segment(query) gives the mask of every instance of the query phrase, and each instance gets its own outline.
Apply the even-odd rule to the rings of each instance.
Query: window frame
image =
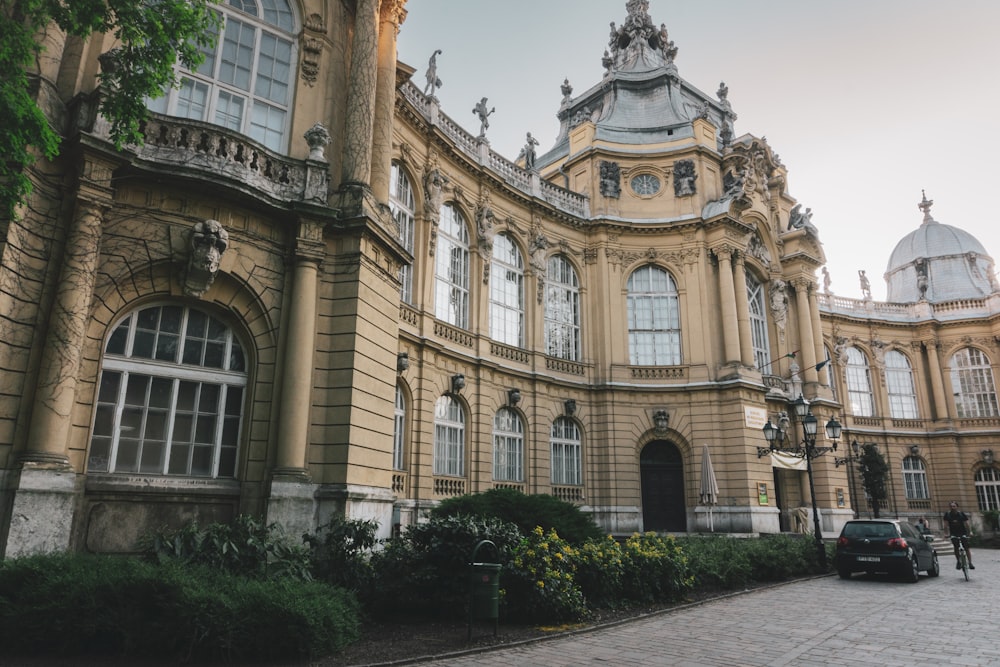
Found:
[[[552,357],[577,362],[581,361],[582,351],[581,336],[580,283],[575,267],[565,255],[558,254],[548,258],[546,276],[544,314],[544,342],[546,354]],[[555,306],[558,301],[561,307],[557,310]]]
[[[435,281],[434,312],[437,319],[462,329],[469,329],[471,259],[469,227],[465,217],[454,203],[449,202],[442,206],[439,220],[437,248],[435,254]]]
[[[525,294],[524,279],[525,275],[523,254],[511,235],[502,232],[495,237],[491,259],[489,294],[489,317],[490,337],[498,342],[520,348],[524,348]]]
[[[908,357],[897,350],[888,350],[884,357],[885,378],[891,417],[895,419],[919,419],[919,414],[913,370]],[[901,364],[895,360],[901,360]]]
[[[974,481],[978,505],[980,511],[995,511],[1000,510],[1000,469],[992,465],[980,468],[976,471]]]
[[[520,415],[513,409],[504,407],[499,409],[494,415],[492,436],[493,442],[493,481],[499,482],[524,483],[525,425]]]
[[[629,364],[648,366],[671,366],[683,363],[679,293],[675,281],[669,271],[655,264],[648,264],[635,269],[630,275],[626,284],[626,300],[629,354]],[[665,278],[665,289],[656,289],[658,278]],[[639,321],[644,313],[649,326],[641,327]],[[644,285],[635,285],[640,280],[646,281]]]
[[[391,168],[389,200],[390,212],[399,227],[399,242],[413,256],[415,240],[415,203],[414,190],[408,174],[401,163],[397,160],[392,160]],[[403,302],[412,305],[413,301],[413,273],[414,265],[409,263],[403,263],[400,268],[399,274],[400,286],[400,295]]]
[[[745,268],[745,279],[747,291],[748,314],[750,327],[752,351],[756,368],[761,369],[767,368],[772,364],[768,329],[767,308],[764,285],[753,273],[749,268]]]
[[[870,367],[867,356],[862,350],[855,346],[848,346],[845,351],[847,358],[845,365],[845,377],[848,393],[848,401],[851,405],[852,415],[859,417],[875,417],[875,406]]]
[[[901,462],[901,470],[903,475],[905,496],[907,500],[930,500],[930,493],[927,478],[927,472],[926,465],[923,459],[916,455],[908,455],[903,458]]]
[[[579,426],[574,420],[568,417],[558,417],[552,423],[550,434],[551,469],[550,476],[552,485],[565,486],[583,486],[582,436]]]
[[[444,394],[436,400],[434,414],[434,445],[432,467],[433,474],[437,476],[465,477],[466,421],[464,408],[458,400],[449,394]]]
[[[987,418],[1000,416],[1000,404],[998,404],[996,385],[989,357],[980,349],[971,346],[962,348],[952,355],[951,360],[950,371],[956,414],[959,418]]]

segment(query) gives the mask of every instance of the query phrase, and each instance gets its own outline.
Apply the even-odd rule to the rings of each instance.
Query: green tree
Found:
[[[862,452],[860,458],[860,471],[863,487],[872,504],[875,518],[879,517],[880,502],[887,498],[887,488],[886,484],[888,473],[888,465],[875,443],[868,443],[862,446]]]
[[[218,32],[219,15],[210,8],[218,0],[0,0],[0,108],[0,205],[10,217],[31,191],[31,183],[25,171],[38,153],[51,160],[58,154],[61,128],[53,128],[35,100],[39,82],[33,66],[43,49],[40,38],[46,30],[58,29],[70,36],[85,38],[95,33],[112,34],[118,45],[100,56],[101,112],[110,124],[111,137],[117,146],[141,143],[140,125],[146,114],[145,99],[159,97],[170,86],[177,84],[174,66],[178,62],[189,68],[196,67],[204,58],[203,48],[213,44]]]

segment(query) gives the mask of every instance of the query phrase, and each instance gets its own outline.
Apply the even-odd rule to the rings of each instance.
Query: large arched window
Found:
[[[245,353],[231,330],[223,322],[200,310],[176,305],[157,305],[132,313],[116,327],[106,343],[88,459],[88,471],[208,477],[234,477],[247,378]]]
[[[468,226],[460,212],[451,203],[442,206],[439,225],[439,239],[436,254],[435,285],[435,318],[464,329],[468,328],[469,306],[469,267],[470,263]]]
[[[202,47],[206,59],[194,72],[179,68],[181,87],[169,89],[164,96],[147,102],[152,111],[186,118],[210,122],[249,136],[274,151],[285,151],[288,143],[289,113],[292,103],[291,83],[295,81],[294,27],[293,16],[287,0],[229,0],[214,7],[222,15],[223,23],[215,48]]]
[[[928,489],[926,471],[924,462],[919,456],[908,456],[902,459],[902,468],[906,498],[909,500],[926,500],[930,497]]]
[[[401,470],[405,469],[404,455],[406,415],[406,405],[404,392],[398,384],[396,388],[394,415],[393,459],[393,470]]]
[[[766,301],[763,286],[748,269],[746,275],[747,294],[751,332],[751,341],[756,368],[761,369],[769,367],[771,362],[766,311]]]
[[[579,428],[574,421],[566,417],[559,417],[553,422],[551,430],[551,480],[553,484],[564,485],[582,485],[582,446]]]
[[[1000,510],[1000,470],[992,466],[979,469],[975,475],[975,486],[979,509],[981,511]]]
[[[494,450],[493,455],[493,479],[497,481],[518,482],[524,481],[524,426],[520,417],[514,410],[503,408],[496,413],[494,420],[493,433]]]
[[[578,362],[581,355],[580,307],[579,283],[576,272],[567,258],[561,255],[557,255],[550,258],[547,264],[545,314],[545,339],[546,353],[551,356]]]
[[[874,416],[874,405],[869,365],[865,354],[857,348],[852,346],[847,348],[846,381],[847,379],[848,396],[851,407],[852,415],[860,417],[869,417]]]
[[[963,418],[990,417],[1000,416],[994,380],[989,360],[983,352],[976,348],[963,348],[953,355],[951,362],[951,377],[958,417]]]
[[[399,229],[399,241],[404,248],[412,254],[414,249],[414,199],[412,187],[406,173],[397,161],[392,161],[389,199],[390,211]],[[405,264],[400,268],[401,298],[404,303],[413,304],[412,290],[412,265]]]
[[[434,440],[433,473],[437,475],[460,476],[464,475],[465,415],[460,403],[451,396],[445,395],[438,399],[435,406],[434,424],[435,428]]]
[[[885,369],[890,411],[891,417],[897,419],[918,419],[918,412],[912,368],[906,356],[895,350],[890,350],[885,355]]]
[[[524,347],[524,265],[521,253],[511,237],[506,234],[498,234],[494,240],[490,278],[490,326],[491,338],[505,344],[520,347]]]
[[[636,365],[676,365],[681,363],[681,339],[679,313],[679,301],[676,286],[670,274],[662,268],[650,265],[638,269],[632,273],[627,282],[627,308],[630,363]]]

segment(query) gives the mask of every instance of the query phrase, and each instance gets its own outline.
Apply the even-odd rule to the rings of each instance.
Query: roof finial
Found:
[[[934,202],[927,199],[925,191],[922,189],[922,201],[918,204],[918,208],[924,213],[924,216],[922,224],[927,224],[936,222],[930,214],[930,210]]]

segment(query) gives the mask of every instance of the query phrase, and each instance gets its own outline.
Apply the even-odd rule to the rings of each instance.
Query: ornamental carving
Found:
[[[620,197],[621,191],[621,172],[619,164],[615,162],[601,160],[600,165],[600,194],[605,197],[616,199]]]
[[[680,197],[690,196],[696,194],[695,182],[697,178],[695,171],[695,163],[691,160],[680,160],[674,164],[673,175],[675,196]]]
[[[183,290],[186,295],[200,297],[210,288],[220,267],[221,257],[227,248],[229,241],[228,232],[222,227],[221,223],[215,220],[207,220],[195,224],[190,233],[189,254],[187,266],[184,277]]]

